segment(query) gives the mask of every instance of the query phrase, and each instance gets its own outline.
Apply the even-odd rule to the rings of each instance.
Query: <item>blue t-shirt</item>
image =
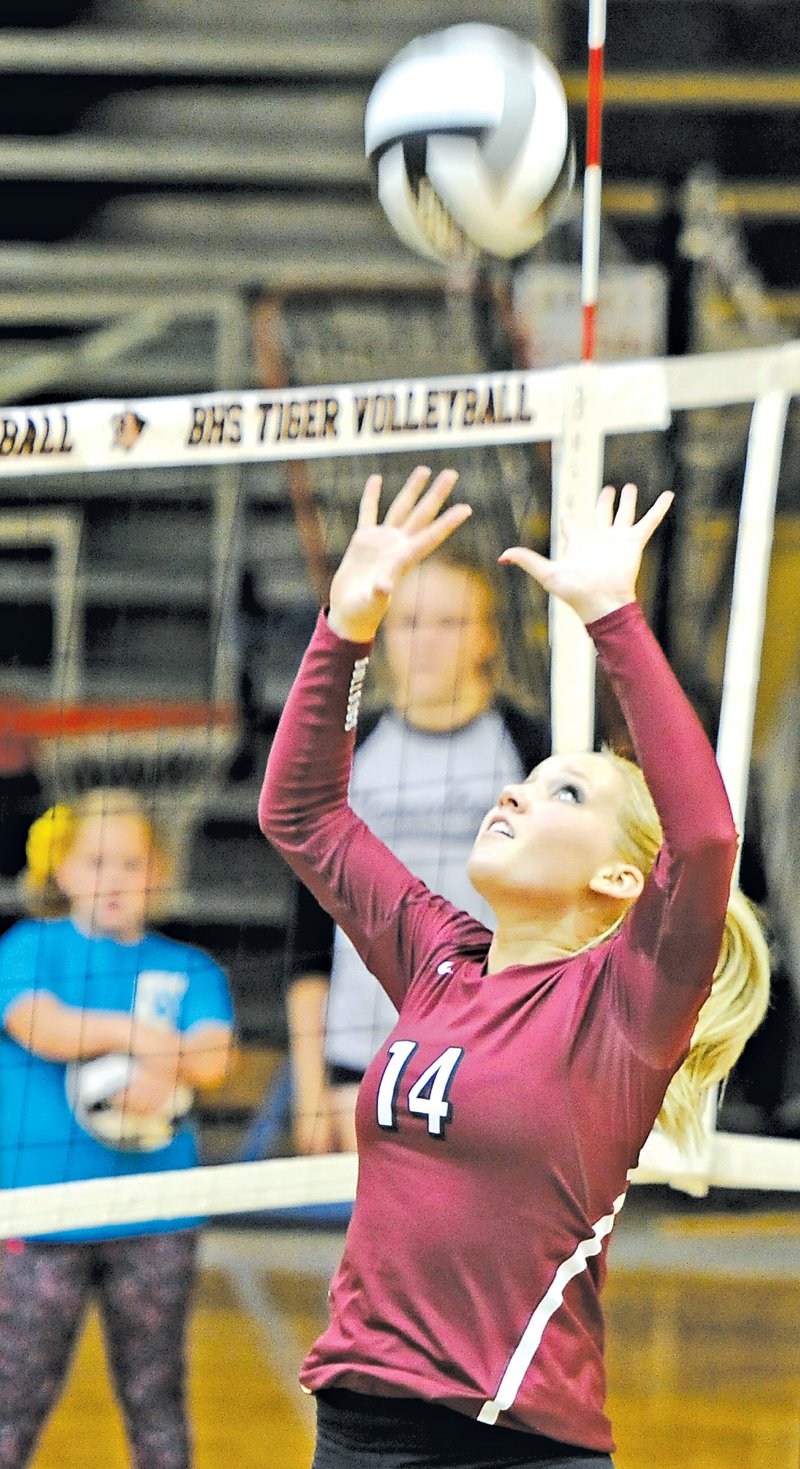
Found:
[[[68,1006],[104,1010],[141,1012],[141,997],[147,996],[146,1018],[167,1021],[183,1033],[202,1022],[232,1024],[232,1007],[226,976],[205,952],[151,932],[135,943],[125,944],[110,938],[86,936],[68,919],[20,921],[0,939],[0,1020],[4,1021],[8,1008],[25,993],[46,991]],[[168,1145],[153,1152],[127,1152],[99,1142],[80,1126],[68,1102],[65,1085],[66,1063],[36,1056],[3,1031],[0,1040],[0,1187],[6,1188],[189,1168],[199,1161],[192,1123],[182,1119]],[[202,1221],[195,1217],[59,1232],[58,1239],[90,1239],[184,1228]]]

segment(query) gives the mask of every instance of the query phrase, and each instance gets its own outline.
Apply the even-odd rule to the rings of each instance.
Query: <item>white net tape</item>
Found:
[[[495,374],[126,401],[91,401],[53,407],[5,408],[0,414],[0,482],[31,476],[173,466],[206,466],[401,453],[423,459],[430,451],[552,442],[556,467],[553,526],[566,508],[581,516],[593,504],[602,472],[606,437],[664,430],[677,410],[753,404],[723,686],[718,755],[738,825],[743,825],[777,488],[787,408],[800,389],[800,343],[777,348],[680,358]],[[355,1186],[356,1159],[347,1154],[321,1158],[296,1158],[4,1191],[0,1201],[0,1236],[197,1213],[218,1215],[350,1201]],[[714,1186],[800,1191],[800,1142],[718,1133],[710,1120],[702,1147],[690,1156],[680,1154],[656,1132],[647,1142],[633,1180],[669,1183],[699,1195]],[[551,625],[553,726],[557,748],[585,747],[593,729],[593,671],[589,647],[576,620],[556,608]]]
[[[340,1154],[315,1158],[297,1157],[159,1173],[24,1188],[0,1194],[0,1239],[91,1225],[109,1225],[153,1219],[173,1219],[200,1214],[214,1216],[296,1208],[320,1204],[349,1203],[354,1197],[357,1170],[356,1155]]]
[[[317,1157],[299,1157],[214,1166],[179,1171],[22,1188],[0,1194],[0,1238],[154,1219],[176,1219],[189,1215],[218,1216],[292,1210],[324,1204],[349,1204],[354,1197],[358,1161],[353,1153]],[[702,1197],[712,1187],[773,1192],[800,1192],[800,1142],[713,1132],[701,1152],[693,1157],[680,1157],[651,1137],[631,1182],[646,1184],[668,1183],[688,1193]]]
[[[416,379],[176,397],[129,400],[93,400],[51,407],[3,408],[0,414],[0,477],[154,466],[238,463],[458,448],[472,445],[560,441],[568,422],[593,423],[602,436],[667,427],[672,410],[754,402],[773,390],[791,396],[799,391],[800,345],[792,343],[776,348],[608,364],[586,364],[543,371],[518,371],[422,380]]]

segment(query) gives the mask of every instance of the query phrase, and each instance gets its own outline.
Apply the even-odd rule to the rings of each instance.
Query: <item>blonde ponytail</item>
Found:
[[[69,911],[69,905],[55,875],[71,848],[77,828],[75,808],[62,802],[51,807],[31,824],[26,843],[26,867],[22,877],[22,892],[28,911],[35,917],[61,917]]]
[[[692,1144],[702,1137],[701,1117],[704,1098],[712,1086],[722,1084],[739,1058],[747,1041],[765,1018],[769,1003],[770,959],[761,921],[756,909],[739,889],[733,889],[728,906],[721,950],[710,993],[699,1013],[687,1058],[670,1082],[658,1120],[663,1131],[680,1145]]]
[[[710,992],[699,1013],[687,1056],[670,1083],[657,1121],[665,1134],[682,1147],[701,1138],[704,1099],[713,1086],[723,1084],[749,1038],[765,1018],[769,1002],[770,958],[761,920],[755,906],[735,887],[729,900],[720,952]],[[602,754],[625,779],[626,795],[619,823],[620,855],[638,866],[645,877],[650,873],[663,836],[655,807],[639,766],[605,748]]]

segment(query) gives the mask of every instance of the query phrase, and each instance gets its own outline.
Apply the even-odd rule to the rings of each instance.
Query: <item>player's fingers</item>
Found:
[[[605,485],[601,490],[596,501],[594,521],[597,527],[611,527],[614,517],[614,505],[616,493],[614,485]]]
[[[432,523],[415,534],[412,541],[412,552],[405,569],[417,563],[432,553],[462,525],[472,514],[471,506],[464,504],[458,504],[449,507],[434,519]]]
[[[674,499],[674,491],[663,491],[654,503],[637,524],[641,539],[641,544],[645,545],[665,517]]]
[[[564,550],[573,536],[576,532],[578,528],[578,522],[574,513],[565,511],[559,518],[558,531],[558,543],[557,541],[558,554],[563,554]]]
[[[458,479],[458,472],[449,469],[439,473],[436,478],[410,513],[403,528],[412,536],[427,526],[436,518]]]
[[[430,476],[431,472],[429,468],[422,466],[417,466],[407,480],[390,505],[384,519],[384,524],[395,527],[403,525],[420,496]]]
[[[375,526],[377,522],[379,502],[382,484],[382,476],[378,474],[373,474],[368,477],[360,500],[357,525],[359,529],[367,528]]]
[[[638,491],[636,485],[632,483],[626,483],[621,489],[618,506],[613,522],[615,527],[624,528],[629,528],[635,523],[636,507]]]
[[[521,547],[512,547],[505,550],[498,559],[501,564],[511,564],[515,565],[530,575],[541,584],[542,580],[552,568],[553,564],[549,558],[529,548]]]

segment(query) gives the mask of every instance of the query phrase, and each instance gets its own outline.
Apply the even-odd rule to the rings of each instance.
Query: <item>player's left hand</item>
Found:
[[[562,527],[564,538],[563,550],[553,559],[525,547],[508,548],[498,559],[502,562],[519,566],[535,579],[549,595],[555,596],[574,608],[585,624],[636,600],[636,583],[645,546],[665,516],[674,498],[672,492],[663,492],[645,514],[636,522],[637,487],[630,483],[623,486],[615,513],[616,492],[613,486],[605,485],[598,498],[592,523],[585,525],[566,517]]]

